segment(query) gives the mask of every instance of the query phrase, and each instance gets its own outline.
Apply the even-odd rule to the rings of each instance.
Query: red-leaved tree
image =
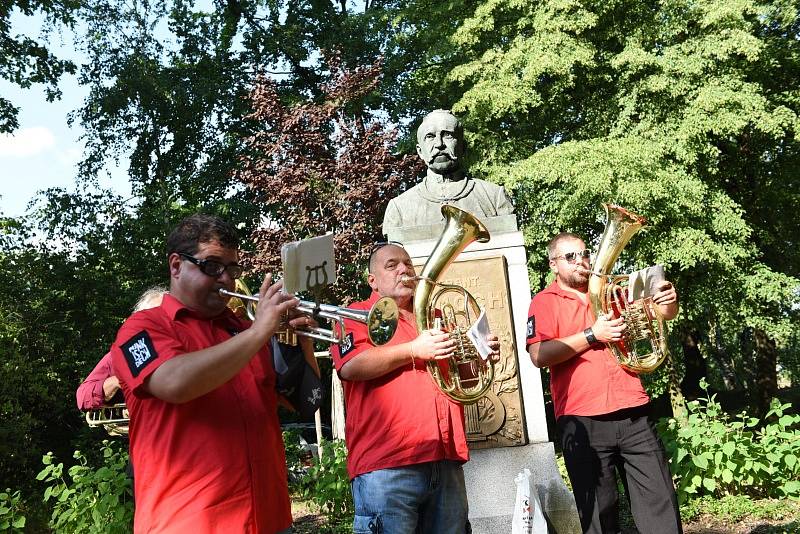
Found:
[[[248,118],[256,122],[256,132],[245,142],[245,152],[235,178],[255,190],[264,215],[262,225],[251,234],[256,248],[247,260],[255,272],[277,272],[280,268],[280,250],[283,243],[333,232],[337,265],[338,284],[327,289],[325,297],[344,303],[364,295],[364,268],[372,243],[382,239],[380,224],[388,201],[411,185],[423,166],[417,155],[396,155],[392,153],[398,133],[364,111],[363,102],[380,82],[381,66],[379,62],[367,67],[349,70],[340,67],[336,58],[328,59],[332,80],[323,88],[324,100],[320,102],[305,102],[290,106],[282,104],[275,82],[260,78],[251,96],[253,111]]]

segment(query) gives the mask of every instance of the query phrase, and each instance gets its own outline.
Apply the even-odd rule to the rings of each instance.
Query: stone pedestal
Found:
[[[499,221],[505,224],[486,224],[492,234],[488,243],[471,243],[450,268],[458,274],[458,263],[491,258],[503,258],[507,271],[508,287],[504,295],[476,296],[479,301],[483,300],[487,308],[494,299],[504,304],[511,316],[507,343],[503,342],[502,351],[509,350],[514,353],[519,387],[512,389],[522,403],[518,407],[521,436],[509,446],[508,440],[496,439],[491,448],[470,442],[471,460],[464,467],[473,533],[487,533],[510,532],[516,493],[515,476],[525,468],[529,469],[551,532],[564,533],[581,532],[573,497],[561,478],[556,465],[553,445],[548,436],[545,414],[540,371],[533,366],[525,348],[527,313],[531,298],[523,236],[505,221]],[[389,239],[401,241],[417,267],[423,265],[438,239],[413,240],[423,232],[400,232],[392,234]],[[498,332],[502,343],[505,332]],[[452,278],[448,271],[442,278]]]

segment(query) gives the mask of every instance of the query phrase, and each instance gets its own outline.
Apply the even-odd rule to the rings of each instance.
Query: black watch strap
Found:
[[[598,341],[593,332],[592,328],[590,327],[586,329],[583,332],[589,345],[591,346],[597,343],[598,343]]]

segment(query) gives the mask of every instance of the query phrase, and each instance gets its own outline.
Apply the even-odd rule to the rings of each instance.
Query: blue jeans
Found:
[[[460,462],[440,461],[374,471],[357,476],[350,484],[354,500],[355,514],[353,529],[354,534],[411,534],[415,533],[458,534],[469,534],[468,509],[463,471]]]

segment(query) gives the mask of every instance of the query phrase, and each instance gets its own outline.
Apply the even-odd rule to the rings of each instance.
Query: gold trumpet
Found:
[[[473,241],[487,242],[490,237],[488,230],[477,218],[465,211],[450,205],[443,205],[441,211],[446,220],[444,229],[423,268],[421,275],[416,277],[404,277],[404,280],[417,280],[413,307],[419,331],[435,328],[447,331],[456,342],[455,352],[446,358],[427,361],[427,368],[437,386],[450,398],[462,404],[476,403],[488,390],[494,378],[494,369],[492,359],[483,360],[466,334],[481,312],[476,300],[464,287],[442,283],[437,280],[459,254]],[[446,295],[455,295],[454,299],[463,299],[463,307],[456,307],[446,300],[439,304]],[[442,316],[437,318],[437,309]]]
[[[103,426],[110,436],[128,435],[129,415],[127,407],[125,403],[121,403],[86,411],[85,416],[87,424],[91,427]]]
[[[301,300],[295,310],[316,320],[323,319],[333,322],[334,328],[311,327],[304,329],[292,329],[287,326],[278,336],[281,341],[292,344],[292,336],[296,335],[320,340],[330,343],[341,344],[345,338],[344,320],[348,319],[367,324],[369,340],[375,345],[383,345],[393,337],[398,324],[399,310],[394,300],[388,297],[383,297],[376,302],[370,310],[357,310],[334,305]],[[242,309],[251,320],[255,320],[256,306],[260,298],[252,294],[244,282],[236,279],[236,292],[219,289],[220,295],[232,298],[227,305],[236,312]]]

